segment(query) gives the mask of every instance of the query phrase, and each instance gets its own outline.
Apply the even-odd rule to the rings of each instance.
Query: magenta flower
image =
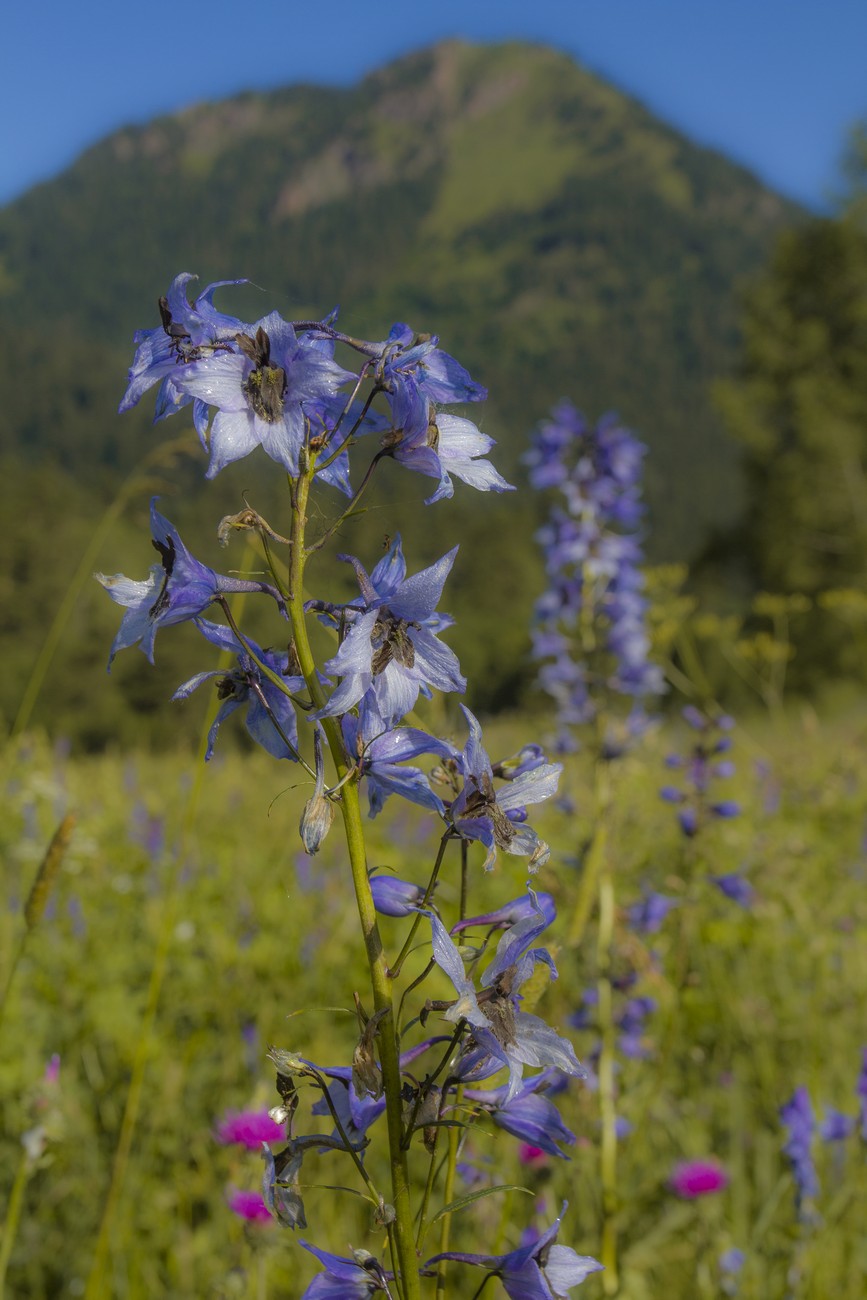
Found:
[[[260,1192],[249,1190],[233,1190],[228,1198],[229,1207],[233,1213],[246,1220],[259,1223],[272,1222],[272,1216],[266,1205]]]
[[[223,1145],[240,1144],[252,1150],[259,1150],[263,1142],[283,1142],[286,1137],[284,1126],[273,1120],[267,1110],[228,1112],[219,1125],[216,1132],[217,1140]]]
[[[724,1190],[729,1180],[728,1175],[720,1164],[712,1160],[694,1160],[684,1162],[676,1166],[669,1181],[670,1188],[677,1195],[685,1199],[695,1199],[704,1195]]]

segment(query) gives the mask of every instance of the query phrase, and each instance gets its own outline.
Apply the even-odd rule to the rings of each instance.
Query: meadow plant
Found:
[[[152,504],[151,537],[158,559],[145,580],[96,575],[124,614],[110,655],[136,644],[153,663],[157,632],[187,622],[198,628],[204,646],[232,656],[230,669],[203,669],[175,690],[180,701],[208,681],[216,686],[220,706],[207,743],[210,758],[223,723],[240,710],[250,737],[274,758],[305,771],[314,787],[299,824],[303,848],[314,855],[338,820],[346,836],[345,883],[355,900],[370,979],[369,992],[352,991],[359,1032],[344,1064],[316,1064],[295,1048],[271,1047],[280,1101],[269,1113],[228,1114],[218,1129],[219,1141],[259,1146],[265,1162],[262,1193],[232,1192],[229,1205],[252,1223],[269,1213],[286,1228],[306,1228],[303,1164],[343,1156],[356,1185],[343,1192],[363,1195],[370,1204],[371,1246],[344,1256],[302,1240],[321,1267],[304,1296],[385,1296],[416,1300],[430,1276],[438,1298],[447,1294],[447,1273],[454,1264],[472,1264],[501,1279],[508,1294],[539,1298],[564,1295],[601,1265],[556,1242],[561,1222],[502,1256],[450,1251],[451,1217],[475,1196],[455,1197],[458,1157],[469,1120],[487,1117],[506,1134],[556,1154],[572,1139],[547,1091],[554,1077],[584,1075],[570,1042],[521,1005],[521,988],[538,967],[556,979],[556,963],[537,941],[556,918],[552,897],[533,890],[489,913],[469,917],[470,865],[476,843],[486,870],[503,854],[524,858],[531,873],[547,860],[550,850],[527,820],[529,807],[554,795],[561,771],[532,743],[501,763],[489,759],[478,720],[464,707],[465,744],[430,734],[411,718],[420,697],[466,689],[458,660],[441,635],[453,621],[438,608],[458,547],[426,568],[410,573],[397,535],[370,569],[352,554],[337,557],[353,569],[359,594],[343,601],[307,595],[308,565],[355,514],[376,473],[386,460],[434,480],[429,506],[453,493],[455,478],[483,492],[512,490],[486,457],[493,444],[470,420],[442,408],[482,400],[486,392],[432,337],[396,323],[383,341],[362,340],[339,330],[334,317],[288,322],[274,312],[251,324],[216,309],[214,283],[189,302],[191,275],[181,274],[159,302],[160,324],[139,332],[122,410],[155,388],[157,420],[188,407],[208,460],[206,478],[261,448],[287,484],[289,522],[281,535],[250,504],[219,525],[223,543],[239,532],[259,543],[267,580],[224,575],[193,557],[173,525]],[[642,667],[641,598],[629,539],[604,547],[595,581],[610,617],[607,644],[618,665],[610,683],[639,697],[652,687],[653,672]],[[360,801],[363,786],[374,817],[392,797],[421,806],[441,829],[432,867],[413,881],[369,870]],[[262,646],[241,627],[232,600],[266,599],[276,619],[272,646]],[[628,479],[637,454],[631,439],[612,429],[603,438],[614,482]],[[317,661],[310,621],[318,620],[333,639],[333,653]],[[444,921],[435,890],[448,877],[459,904]],[[425,1238],[436,1220],[440,1251],[423,1264]],[[353,487],[354,452],[372,446],[364,472]],[[367,1148],[383,1137],[387,1180]],[[428,976],[449,993],[445,998],[416,993]],[[314,495],[317,518],[331,519],[311,538]],[[305,1131],[310,1094],[310,1115],[328,1131]],[[434,1013],[445,1031],[424,1036]],[[429,943],[431,956],[419,966],[417,951]],[[619,513],[628,522],[627,492]]]
[[[695,739],[686,754],[672,753],[666,757],[666,767],[681,774],[681,785],[665,785],[660,791],[660,797],[678,808],[677,818],[683,835],[692,840],[708,824],[717,819],[729,819],[739,815],[740,808],[736,801],[719,797],[716,790],[718,781],[729,779],[735,772],[733,761],[723,757],[731,748],[730,732],[735,721],[727,714],[711,714],[689,704],[682,711],[683,718],[695,734]]]
[[[646,447],[611,415],[591,427],[571,403],[564,401],[537,427],[528,457],[531,484],[540,489],[558,488],[566,505],[555,507],[537,536],[544,553],[549,586],[536,605],[533,639],[534,655],[540,662],[539,682],[556,703],[559,726],[558,745],[567,752],[576,746],[575,730],[596,719],[604,724],[599,746],[613,752],[619,743],[606,728],[612,726],[612,700],[624,696],[633,702],[629,726],[636,731],[642,723],[641,701],[664,690],[661,670],[649,660],[650,643],[645,624],[647,605],[641,568],[643,553],[638,527],[642,518],[641,469]]]
[[[645,447],[612,415],[592,427],[571,403],[563,400],[536,429],[527,458],[532,484],[539,489],[557,489],[559,501],[537,536],[544,554],[548,587],[536,604],[533,631],[533,655],[540,662],[539,683],[555,702],[558,722],[557,750],[566,754],[580,747],[579,735],[595,759],[595,796],[590,840],[583,854],[584,874],[568,939],[578,945],[597,895],[598,911],[596,954],[595,1026],[599,1034],[597,1065],[601,1128],[600,1173],[603,1212],[602,1259],[607,1271],[602,1283],[610,1295],[618,1291],[616,1220],[618,1208],[617,1165],[616,1052],[624,1039],[634,1049],[635,1004],[619,1013],[615,1006],[614,954],[615,892],[611,850],[608,841],[612,763],[647,726],[643,702],[665,689],[661,671],[649,658],[650,641],[645,624],[647,608],[641,564],[641,471]],[[630,702],[625,721],[618,706],[624,698]]]

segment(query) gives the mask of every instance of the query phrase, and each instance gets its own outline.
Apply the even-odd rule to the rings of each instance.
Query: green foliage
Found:
[[[863,587],[867,574],[867,236],[853,221],[815,221],[782,236],[768,270],[752,289],[746,303],[744,357],[740,379],[721,386],[718,394],[730,429],[744,446],[750,494],[745,524],[745,540],[756,583],[770,591],[814,597],[831,588]],[[820,664],[826,672],[857,671],[856,656],[841,640],[839,624],[819,608],[806,625],[804,667],[813,671]]]
[[[219,1148],[212,1129],[225,1110],[276,1102],[264,1048],[271,1042],[330,1064],[346,1058],[358,1034],[350,990],[366,988],[337,836],[310,862],[292,847],[301,808],[311,789],[295,766],[223,751],[204,772],[204,804],[189,825],[189,754],[111,756],[69,762],[32,736],[3,756],[4,817],[1,833],[6,909],[0,951],[11,954],[27,890],[64,806],[80,815],[48,911],[32,934],[12,988],[0,1061],[0,1186],[11,1186],[37,1083],[52,1051],[61,1054],[61,1114],[44,1161],[29,1179],[10,1268],[9,1294],[52,1297],[79,1292],[90,1266],[155,953],[170,925],[170,964],[149,1056],[143,1109],[111,1246],[111,1295],[124,1297],[250,1293],[261,1268],[269,1295],[296,1296],[314,1268],[289,1231],[245,1231],[224,1206],[227,1186],[256,1187],[261,1167],[257,1155]],[[860,1207],[865,1193],[863,1151],[820,1150],[821,1220],[800,1241],[777,1109],[801,1082],[817,1103],[853,1112],[867,989],[863,832],[864,713],[848,707],[844,720],[819,727],[811,714],[752,724],[734,734],[738,774],[729,793],[744,803],[744,817],[712,826],[700,847],[684,845],[670,807],[658,800],[665,754],[685,739],[669,727],[617,766],[609,838],[623,908],[648,884],[682,899],[660,933],[641,939],[617,921],[614,972],[639,971],[635,992],[655,997],[660,1007],[647,1023],[648,1060],[622,1060],[617,1111],[634,1125],[618,1152],[623,1285],[636,1297],[713,1295],[718,1251],[735,1244],[748,1252],[741,1293],[748,1300],[783,1300],[797,1262],[800,1300],[859,1300],[865,1262]],[[558,1101],[579,1139],[572,1164],[520,1167],[514,1140],[496,1129],[474,1130],[467,1158],[495,1157],[498,1179],[571,1204],[563,1238],[589,1255],[598,1248],[597,1101],[592,1089],[576,1085]],[[564,935],[578,884],[574,855],[591,835],[588,762],[570,759],[564,787],[577,800],[577,814],[542,808],[535,820],[555,851],[538,884],[556,895]],[[304,1197],[314,1239],[344,1252],[348,1243],[380,1249],[363,1202],[325,1186],[349,1181],[333,1155],[306,1163]],[[369,861],[416,879],[437,841],[429,820],[415,809],[389,810],[370,827]],[[510,1248],[526,1218],[526,1196],[502,1191],[453,1223],[455,1249]],[[562,978],[544,992],[545,1015],[563,1027],[595,973],[593,946],[555,952]],[[676,1160],[711,1155],[724,1162],[732,1181],[726,1193],[691,1204],[675,1201],[665,1184]],[[481,910],[524,887],[521,866],[506,858],[491,877],[473,873],[473,901]],[[758,892],[753,912],[742,911],[706,879],[729,870],[746,871]],[[508,753],[546,725],[515,718],[487,730],[492,753]],[[339,965],[346,1013],[322,1007],[321,970]],[[442,901],[452,903],[458,885],[452,864],[443,876]],[[594,1035],[569,1031],[583,1060]],[[425,948],[407,966],[407,981],[424,968]],[[252,1053],[241,1033],[252,1022],[257,1032]],[[583,1287],[590,1300],[603,1294],[598,1278]]]

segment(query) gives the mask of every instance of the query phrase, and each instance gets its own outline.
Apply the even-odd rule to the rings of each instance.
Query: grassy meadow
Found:
[[[67,811],[78,817],[44,914],[28,933],[0,1026],[0,1185],[6,1207],[19,1206],[6,1281],[9,1296],[298,1297],[317,1267],[287,1229],[243,1223],[226,1208],[228,1189],[259,1186],[259,1156],[215,1142],[214,1127],[227,1110],[277,1104],[267,1045],[285,1046],[327,1066],[348,1061],[357,1036],[351,993],[369,997],[337,823],[317,859],[301,854],[296,826],[310,786],[299,785],[299,769],[232,748],[227,728],[208,767],[184,753],[117,753],[78,759],[35,734],[19,738],[4,754],[2,981],[24,933],[23,907],[51,836]],[[803,1083],[821,1120],[825,1105],[856,1115],[855,1085],[867,1036],[867,855],[864,784],[867,761],[867,709],[851,702],[820,719],[810,707],[738,719],[725,795],[741,802],[743,812],[686,841],[658,789],[669,781],[664,755],[687,746],[690,734],[676,715],[659,725],[627,756],[609,765],[613,791],[607,849],[614,862],[617,912],[614,970],[638,974],[629,992],[656,1000],[644,1024],[643,1059],[620,1059],[617,1114],[629,1126],[618,1145],[618,1225],[623,1297],[861,1300],[867,1275],[865,1147],[857,1132],[842,1142],[815,1144],[821,1193],[799,1218],[778,1110]],[[519,1164],[517,1140],[492,1126],[475,1126],[463,1156],[481,1179],[527,1189],[494,1194],[454,1216],[452,1248],[498,1253],[514,1247],[526,1222],[550,1223],[568,1199],[561,1240],[590,1255],[599,1245],[598,1105],[593,1087],[574,1081],[557,1103],[577,1138],[569,1159]],[[541,806],[532,820],[553,850],[537,884],[556,896],[559,918],[547,937],[561,974],[549,988],[533,982],[541,1015],[570,1035],[583,1062],[593,1057],[595,1030],[566,1027],[595,978],[594,915],[576,947],[568,942],[593,825],[592,770],[581,754],[569,758],[560,791],[575,805]],[[310,1239],[343,1255],[350,1244],[378,1251],[381,1243],[348,1160],[328,1152],[306,1157],[302,1179]],[[438,839],[434,818],[394,799],[369,827],[369,862],[426,881]],[[526,861],[503,856],[487,878],[472,848],[471,913],[524,893]],[[725,1190],[694,1200],[678,1198],[668,1185],[675,1164],[700,1157],[719,1160],[730,1178]],[[494,758],[547,733],[550,718],[494,719],[485,740]],[[656,933],[638,934],[625,918],[646,887],[680,900]],[[756,895],[749,909],[724,896],[708,877],[736,871],[748,876]],[[42,1124],[45,1150],[22,1171],[22,1136]],[[457,897],[457,852],[443,872],[438,899],[445,906]],[[476,1268],[453,1274],[454,1294],[472,1296],[483,1275]],[[718,1256],[734,1246],[746,1252],[740,1276],[720,1273]],[[99,1290],[87,1286],[102,1225],[106,1269]],[[384,940],[397,951],[408,923],[382,917]],[[422,947],[406,966],[407,981],[422,971],[430,949]],[[53,1053],[61,1059],[57,1086],[42,1082]],[[604,1293],[600,1274],[581,1288],[589,1300]],[[412,1169],[422,1179],[428,1163],[419,1145]],[[449,996],[445,979],[429,983],[430,996]],[[424,1246],[426,1256],[439,1250],[436,1224]]]

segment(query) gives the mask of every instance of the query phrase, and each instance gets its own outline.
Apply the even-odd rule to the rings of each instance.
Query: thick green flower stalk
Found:
[[[145,580],[96,575],[124,614],[110,655],[137,644],[153,663],[158,631],[192,621],[205,642],[231,655],[232,668],[198,673],[174,692],[179,701],[209,681],[221,701],[208,741],[208,758],[229,715],[242,711],[249,733],[275,760],[305,768],[313,786],[299,825],[303,849],[312,855],[340,823],[346,844],[346,882],[357,911],[370,988],[354,995],[359,1034],[345,1066],[323,1066],[309,1059],[299,1044],[271,1047],[279,1102],[268,1115],[235,1118],[221,1139],[261,1147],[266,1160],[262,1196],[245,1192],[232,1199],[236,1212],[254,1220],[269,1214],[293,1231],[308,1226],[303,1191],[312,1163],[344,1156],[355,1191],[370,1204],[370,1238],[346,1256],[300,1241],[321,1266],[304,1297],[385,1295],[395,1300],[456,1293],[449,1273],[468,1263],[499,1277],[509,1295],[561,1297],[600,1265],[556,1242],[560,1221],[528,1245],[500,1257],[449,1251],[451,1218],[471,1197],[455,1197],[458,1154],[469,1115],[561,1156],[559,1142],[572,1138],[545,1092],[559,1075],[584,1075],[570,1043],[521,1006],[521,987],[540,962],[556,977],[553,958],[535,942],[555,917],[553,899],[531,888],[493,913],[468,916],[470,866],[477,842],[488,870],[502,853],[524,858],[531,873],[548,859],[548,847],[528,822],[528,808],[555,793],[561,769],[532,744],[502,763],[489,760],[477,719],[464,707],[465,744],[430,734],[410,721],[419,697],[467,687],[455,654],[440,636],[453,621],[438,608],[458,547],[423,570],[409,573],[400,537],[391,539],[370,571],[355,556],[338,556],[354,570],[359,595],[341,602],[310,594],[311,563],[351,518],[385,461],[434,479],[429,505],[453,494],[455,477],[483,492],[512,490],[486,457],[493,444],[471,421],[442,407],[483,400],[486,392],[431,338],[398,323],[380,343],[339,332],[333,319],[287,322],[275,312],[251,324],[216,310],[212,284],[191,305],[182,274],[159,303],[160,325],[140,332],[122,410],[157,386],[157,419],[188,407],[208,458],[207,478],[249,453],[264,451],[287,482],[289,524],[279,533],[250,505],[220,525],[222,542],[241,532],[259,544],[268,573],[263,581],[222,574],[194,558],[173,526],[152,504],[151,533],[158,560]],[[364,791],[372,817],[393,797],[415,803],[439,825],[433,866],[413,881],[369,869],[361,803]],[[235,592],[269,603],[275,628],[270,647],[255,642],[232,612]],[[457,915],[446,920],[438,907],[437,885],[456,873]],[[420,987],[436,968],[454,985],[454,998],[430,999]],[[317,619],[333,638],[333,653],[318,661],[311,631]],[[425,1262],[428,1234],[437,1222],[440,1252]],[[354,478],[356,447],[372,446],[360,477]],[[386,1152],[382,1162],[364,1156],[381,1135]]]

